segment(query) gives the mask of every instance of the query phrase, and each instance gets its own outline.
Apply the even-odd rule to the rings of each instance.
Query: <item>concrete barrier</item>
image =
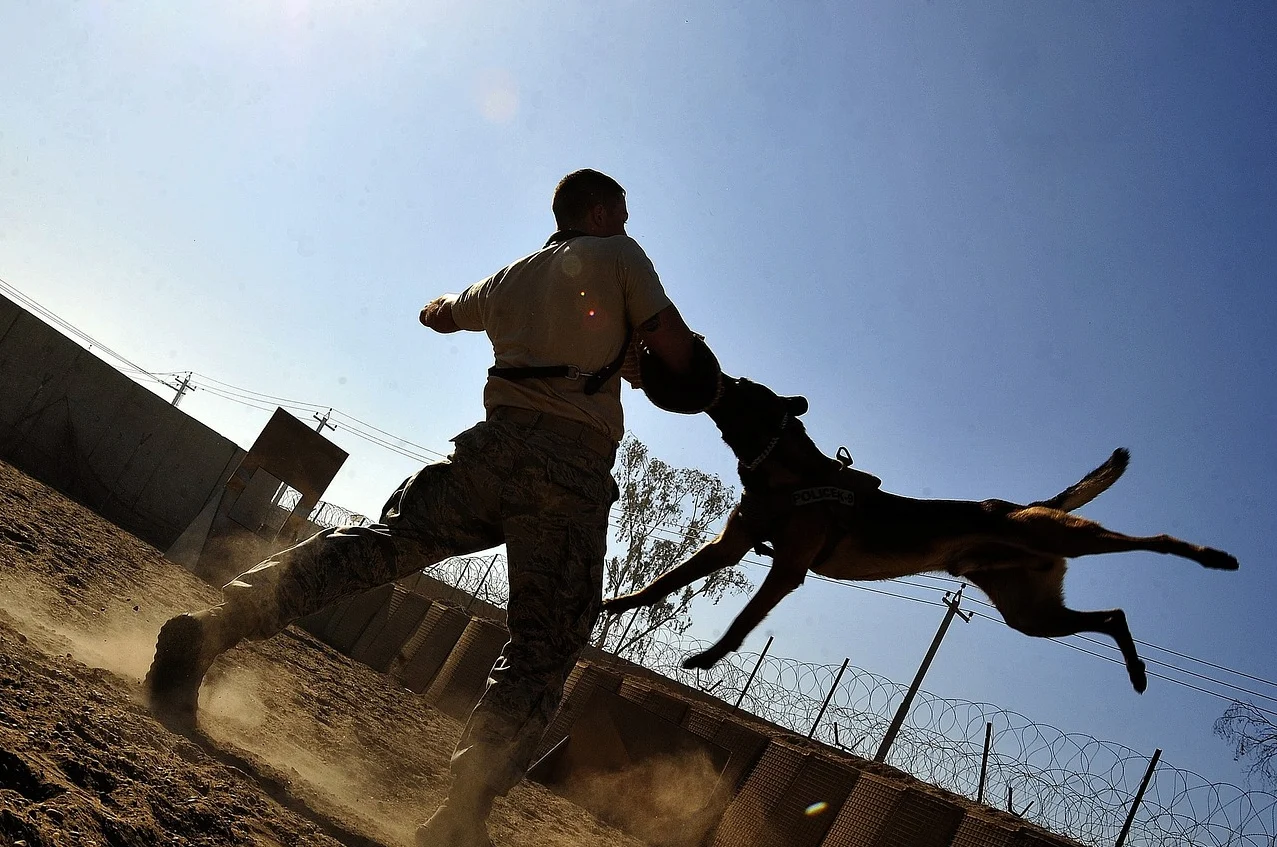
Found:
[[[129,378],[11,300],[0,295],[0,439],[0,458],[79,502],[162,551],[168,548],[225,482],[245,453],[236,445]]]

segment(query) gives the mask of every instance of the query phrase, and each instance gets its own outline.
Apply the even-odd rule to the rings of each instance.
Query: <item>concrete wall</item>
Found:
[[[245,451],[124,375],[13,302],[0,295],[0,458],[83,504],[135,535],[163,551],[182,533],[237,466]]]

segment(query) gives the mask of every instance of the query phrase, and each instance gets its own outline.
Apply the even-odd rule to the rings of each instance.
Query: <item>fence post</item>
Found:
[[[474,561],[473,557],[466,556],[459,559],[461,563],[460,573],[455,576],[451,583],[452,593],[450,599],[452,602],[460,604],[461,597],[464,592],[460,587],[467,575],[472,562]],[[465,608],[468,612],[469,605]],[[455,559],[452,561],[459,561]]]
[[[735,703],[733,708],[738,709],[742,703],[743,699],[763,661],[767,654],[769,649],[773,642],[774,636],[769,636],[766,644],[739,695]]]
[[[471,596],[471,600],[467,604],[465,610],[468,613],[478,598],[478,594],[482,589],[486,582],[491,570],[500,554],[494,554],[487,566],[479,582]]]
[[[808,739],[812,738],[822,718],[849,663],[849,658],[845,658],[841,668],[836,677],[810,730],[807,735]]]
[[[1150,781],[1162,751],[1158,747],[1151,759],[1139,789],[1132,803],[1130,810],[1116,842],[1114,847],[1122,847]]]
[[[625,639],[640,613],[644,607],[639,606],[634,609],[626,626],[619,637],[616,643],[615,654],[620,656],[622,648],[625,644]]]
[[[983,799],[987,770],[987,766],[991,743],[991,738],[992,722],[986,722],[986,729],[983,753],[976,802],[982,803]]]
[[[874,758],[875,762],[882,763],[890,749],[927,671],[954,616],[959,614],[965,622],[970,620],[971,615],[959,612],[959,608],[964,584],[952,598],[947,591],[943,602],[948,608],[945,616],[911,686],[895,716]]]

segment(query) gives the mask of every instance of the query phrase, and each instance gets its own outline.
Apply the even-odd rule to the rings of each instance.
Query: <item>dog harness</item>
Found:
[[[798,508],[823,506],[847,529],[851,529],[857,493],[879,489],[882,481],[874,475],[852,468],[852,457],[845,446],[840,446],[836,455],[837,467],[821,475],[825,478],[817,485],[804,484],[760,493],[745,485],[740,504],[740,510],[755,541],[754,550],[758,555],[774,556],[774,551],[767,542],[771,541],[776,522]],[[837,538],[827,541],[812,564],[813,568],[828,558],[837,542]],[[775,446],[773,441],[760,457],[747,468],[751,470],[767,456]]]
[[[617,357],[602,368],[595,372],[586,372],[574,365],[537,366],[533,367],[501,367],[495,365],[488,370],[489,375],[506,379],[515,380],[534,378],[563,378],[574,380],[585,377],[583,390],[586,395],[596,394],[610,378],[619,371],[624,362],[631,341],[632,329],[628,324],[623,343]],[[578,230],[570,229],[561,229],[552,234],[542,249],[574,239],[588,234]]]

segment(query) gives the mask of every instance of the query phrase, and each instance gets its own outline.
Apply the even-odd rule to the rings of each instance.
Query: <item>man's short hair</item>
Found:
[[[610,204],[626,196],[623,187],[609,176],[591,169],[580,169],[565,176],[557,185],[553,196],[552,209],[557,224],[561,229],[580,223],[598,203]]]

